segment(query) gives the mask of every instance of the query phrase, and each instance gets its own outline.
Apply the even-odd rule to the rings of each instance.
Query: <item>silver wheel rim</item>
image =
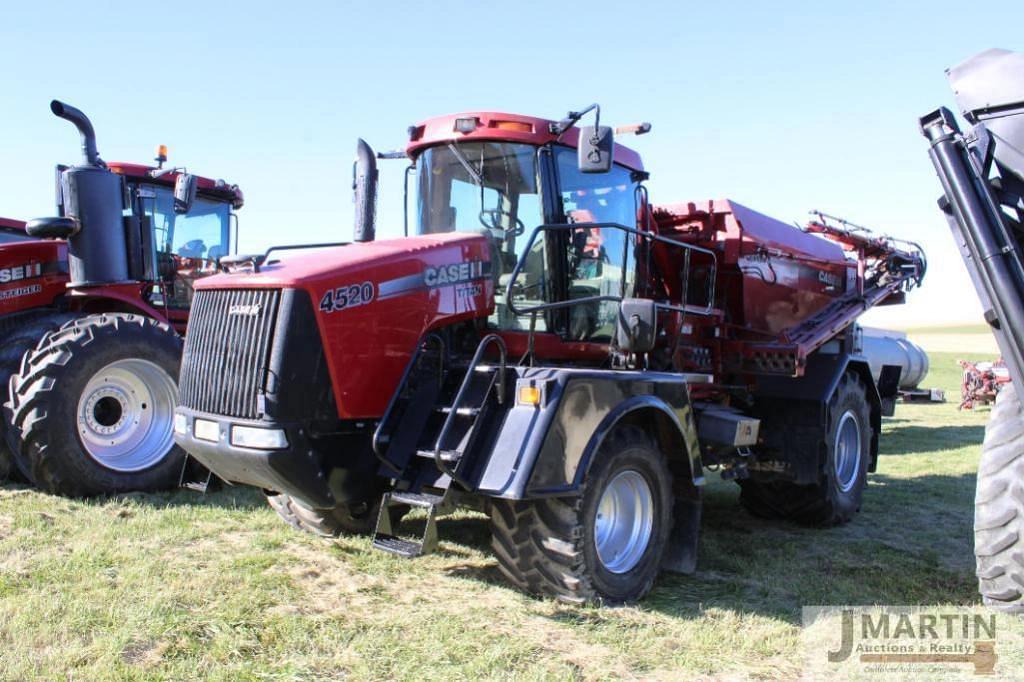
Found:
[[[642,558],[649,544],[653,529],[653,495],[645,478],[637,471],[625,470],[613,477],[604,490],[598,504],[594,533],[598,557],[605,569],[612,573],[620,574],[631,570]]]
[[[853,411],[846,411],[841,417],[836,433],[834,447],[834,465],[837,484],[842,492],[849,492],[855,485],[859,477],[861,462],[861,431],[858,420]]]
[[[133,472],[148,468],[162,460],[173,446],[173,418],[177,389],[175,382],[167,372],[152,362],[139,359],[122,359],[105,366],[90,379],[79,400],[77,414],[79,436],[86,453],[101,465],[117,472]]]

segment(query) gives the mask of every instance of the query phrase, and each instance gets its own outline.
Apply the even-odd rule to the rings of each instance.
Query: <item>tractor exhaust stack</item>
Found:
[[[53,114],[72,123],[78,130],[82,137],[82,146],[85,165],[97,166],[102,163],[98,154],[94,129],[88,117],[78,109],[54,99],[49,106]]]
[[[357,143],[356,159],[353,166],[353,186],[355,209],[354,242],[368,242],[375,240],[375,222],[376,200],[378,173],[375,156],[371,147],[364,140],[359,139]]]

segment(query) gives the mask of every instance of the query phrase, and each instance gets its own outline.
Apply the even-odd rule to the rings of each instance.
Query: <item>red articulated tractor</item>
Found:
[[[166,151],[159,152],[159,167],[103,161],[98,155],[93,127],[83,113],[56,100],[50,105],[54,114],[73,123],[81,134],[84,158],[79,166],[57,168],[57,218],[0,222],[0,384],[3,388],[4,415],[1,421],[0,476],[19,475],[48,492],[76,496],[171,487],[179,481],[186,456],[173,442],[173,419],[182,342],[196,279],[214,271],[218,257],[230,254],[234,212],[244,202],[239,188],[163,166]]]
[[[897,395],[899,367],[886,366],[876,384],[861,350],[855,319],[871,305],[898,302],[925,274],[919,249],[817,219],[803,231],[728,200],[651,205],[644,183],[648,176],[638,154],[614,142],[611,127],[577,125],[596,105],[558,121],[481,111],[431,119],[412,128],[405,152],[381,155],[409,159],[406,238],[374,240],[376,157],[360,140],[355,167],[356,241],[307,254],[240,256],[223,263],[229,272],[199,282],[184,353],[175,426],[177,443],[226,481],[260,487],[281,516],[293,526],[325,535],[367,531],[378,549],[409,557],[429,552],[437,543],[437,516],[459,504],[488,512],[498,564],[513,586],[569,601],[622,602],[643,597],[662,568],[687,573],[695,566],[705,472],[717,470],[742,485],[742,501],[753,513],[822,526],[847,522],[860,507],[866,474],[875,468],[881,419]],[[425,533],[412,538],[402,516],[413,507],[426,511]],[[617,132],[648,132],[644,123]]]

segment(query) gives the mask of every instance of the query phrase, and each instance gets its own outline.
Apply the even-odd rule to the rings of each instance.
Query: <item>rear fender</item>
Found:
[[[877,464],[878,442],[883,411],[883,401],[872,375],[867,359],[859,354],[839,353],[832,354],[819,352],[809,357],[803,376],[798,378],[786,377],[762,377],[757,387],[757,402],[761,406],[762,418],[767,417],[763,423],[766,431],[772,431],[772,414],[784,411],[793,414],[800,411],[809,416],[816,429],[827,428],[828,404],[847,370],[856,373],[866,388],[866,397],[870,410],[871,439],[869,471],[874,472]],[[814,458],[802,457],[793,463],[797,483],[816,483],[820,468]],[[775,429],[780,428],[777,419]]]
[[[169,325],[169,321],[164,312],[142,301],[140,286],[137,282],[131,284],[103,286],[69,291],[68,302],[68,307],[72,310],[90,314],[109,312],[118,312],[140,314]]]

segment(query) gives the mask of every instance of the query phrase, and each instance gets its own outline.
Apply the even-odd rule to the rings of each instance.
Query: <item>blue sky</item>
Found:
[[[626,141],[645,157],[653,201],[668,202],[726,196],[781,219],[804,221],[808,210],[819,209],[925,244],[933,265],[925,286],[904,308],[881,311],[869,321],[880,324],[926,324],[977,318],[979,307],[935,200],[939,191],[916,118],[939,105],[953,105],[942,70],[987,47],[1021,48],[1024,2],[797,2],[536,3],[437,2],[315,3],[69,2],[21,3],[6,7],[0,38],[1,151],[6,171],[0,184],[0,216],[29,217],[52,213],[52,166],[79,158],[74,128],[50,115],[47,102],[55,96],[85,110],[97,128],[100,152],[107,160],[148,161],[157,143],[169,144],[172,163],[242,185],[248,202],[241,215],[242,250],[259,250],[270,244],[347,239],[351,232],[350,166],[357,135],[383,150],[402,146],[408,125],[431,115],[478,108],[556,117],[596,100],[610,124],[651,121],[653,133]],[[401,231],[401,162],[383,171],[379,233],[384,237]]]

